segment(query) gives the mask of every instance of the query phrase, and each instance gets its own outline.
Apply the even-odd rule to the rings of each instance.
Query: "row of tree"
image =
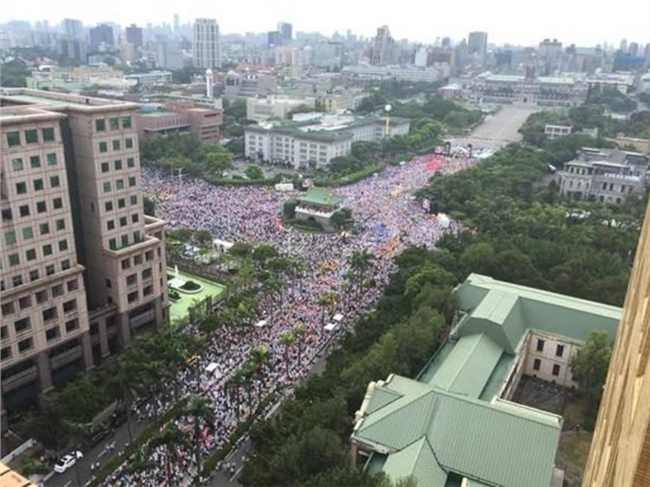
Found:
[[[258,424],[250,433],[254,451],[244,469],[241,480],[244,485],[308,485],[318,486],[335,485],[382,486],[388,484],[382,476],[374,477],[351,466],[347,444],[352,428],[352,417],[362,402],[368,383],[395,373],[411,376],[421,369],[436,348],[445,329],[445,321],[451,319],[455,308],[452,290],[457,282],[456,277],[440,266],[437,254],[420,249],[410,249],[397,259],[399,270],[393,277],[376,310],[361,320],[329,358],[327,368],[322,375],[312,377],[303,388],[297,389],[295,398],[284,403],[282,415]],[[359,251],[351,258],[347,266],[348,290],[345,296],[363,292],[370,285],[374,258],[368,251]],[[335,307],[340,299],[337,294],[327,293],[318,300],[324,311]]]
[[[443,212],[448,213],[477,231],[464,233],[457,237],[444,237],[438,245],[450,251],[458,258],[462,278],[470,272],[485,273],[493,277],[614,305],[622,305],[647,198],[630,196],[622,206],[605,206],[586,202],[576,203],[566,206],[559,203],[557,185],[552,181],[549,186],[540,185],[550,156],[546,153],[518,146],[510,146],[479,166],[451,176],[436,177],[419,196],[428,198]]]

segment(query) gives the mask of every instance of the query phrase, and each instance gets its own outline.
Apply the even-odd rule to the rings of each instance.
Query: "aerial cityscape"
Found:
[[[650,211],[650,2],[638,1],[350,0],[138,1],[11,1],[0,9],[0,487],[265,487],[650,487]]]

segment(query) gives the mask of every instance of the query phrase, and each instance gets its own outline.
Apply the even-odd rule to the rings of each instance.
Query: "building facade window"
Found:
[[[552,375],[557,377],[558,376],[560,375],[561,367],[559,364],[554,364],[552,370]]]
[[[559,357],[563,357],[564,349],[564,345],[562,345],[558,344],[556,348],[556,356]]]
[[[539,352],[543,352],[544,350],[545,341],[544,340],[538,339],[537,341],[537,345],[536,350]]]

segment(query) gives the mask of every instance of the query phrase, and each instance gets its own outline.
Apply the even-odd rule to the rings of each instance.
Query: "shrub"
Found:
[[[200,289],[201,285],[195,282],[190,280],[191,281],[188,281],[180,287],[182,290],[191,291],[195,291]]]

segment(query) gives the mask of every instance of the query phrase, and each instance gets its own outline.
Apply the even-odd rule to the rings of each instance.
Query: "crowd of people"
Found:
[[[187,178],[180,182],[157,170],[147,169],[143,182],[143,191],[156,199],[156,215],[167,221],[168,228],[208,229],[215,238],[228,241],[275,245],[280,254],[300,261],[304,269],[292,284],[275,293],[261,293],[256,323],[265,323],[245,330],[222,327],[193,365],[179,370],[179,390],[171,390],[138,408],[137,414],[142,419],[162,414],[181,398],[200,396],[209,399],[215,416],[214,424],[201,423],[200,434],[201,455],[204,459],[227,440],[239,423],[254,414],[261,400],[272,392],[279,398],[290,395],[294,387],[307,376],[314,363],[326,356],[328,348],[356,321],[375,307],[395,268],[393,257],[406,247],[413,245],[432,247],[444,233],[461,231],[460,224],[447,220],[444,225],[434,215],[430,215],[412,195],[437,172],[452,173],[474,164],[473,160],[448,158],[435,172],[431,170],[431,156],[424,156],[386,170],[360,182],[334,191],[345,199],[343,205],[351,209],[355,223],[349,234],[302,232],[282,224],[283,202],[296,195],[259,187],[216,187],[198,179]],[[127,461],[105,481],[103,485],[137,485],[148,486],[183,485],[198,473],[194,464],[193,447],[178,445],[171,450],[162,445],[153,451],[145,450],[156,469],[136,469]],[[374,256],[369,276],[373,284],[351,287],[346,277],[352,255],[366,249]],[[233,375],[245,365],[254,349],[262,345],[269,353],[269,361],[262,368],[262,374],[255,375],[244,384],[231,382]],[[299,322],[304,326],[305,334],[288,351],[282,340],[282,332],[294,330]],[[175,421],[194,443],[194,419],[185,417]],[[339,297],[336,303],[325,307],[320,297],[332,293]],[[198,333],[196,326],[190,325],[185,332]],[[331,322],[335,327],[325,328]]]

